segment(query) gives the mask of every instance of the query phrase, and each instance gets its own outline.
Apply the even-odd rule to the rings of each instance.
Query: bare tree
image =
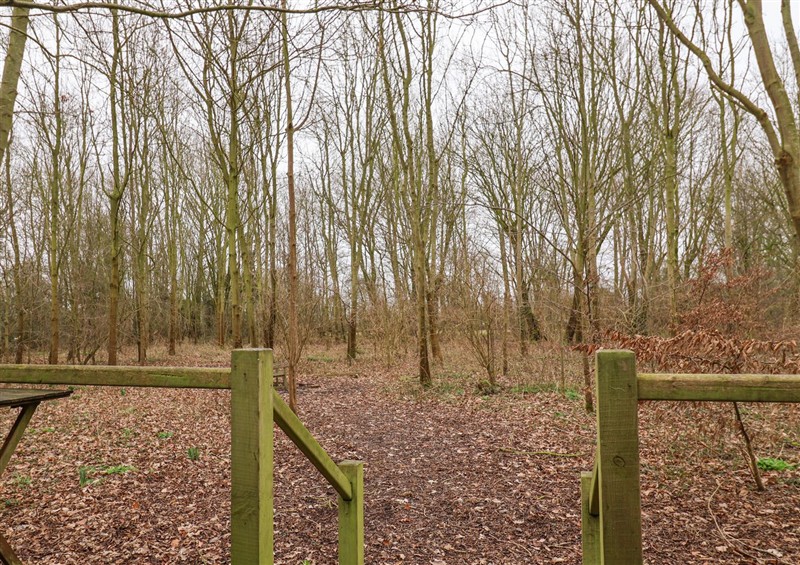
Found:
[[[800,136],[793,104],[786,84],[778,69],[764,24],[763,5],[761,0],[737,0],[742,12],[750,41],[760,74],[762,83],[771,104],[771,113],[764,109],[757,102],[735,86],[732,81],[723,77],[721,69],[714,65],[710,55],[681,29],[673,17],[673,12],[660,0],[649,0],[650,4],[670,31],[702,64],[713,86],[726,95],[748,113],[755,117],[768,141],[787,201],[789,216],[799,239],[800,237]],[[781,12],[784,35],[791,58],[791,68],[796,87],[800,89],[800,49],[792,20],[790,0],[781,0]]]

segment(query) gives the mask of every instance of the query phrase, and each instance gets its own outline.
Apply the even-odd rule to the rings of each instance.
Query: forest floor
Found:
[[[303,362],[299,397],[302,420],[335,460],[365,460],[366,563],[373,564],[580,564],[580,472],[592,469],[595,420],[584,412],[576,381],[568,377],[566,390],[556,390],[557,377],[537,378],[536,371],[551,375],[564,359],[548,349],[531,352],[528,367],[515,367],[515,373],[533,375],[504,380],[502,393],[482,397],[475,389],[479,378],[454,347],[437,373],[436,385],[423,393],[414,381],[412,359],[389,369],[376,358],[351,365],[341,362],[341,352],[315,347]],[[230,465],[229,391],[79,387],[69,399],[42,403],[0,483],[0,529],[27,564],[229,563]],[[643,403],[640,408],[644,553],[649,565],[708,563],[800,563],[800,471],[765,471],[766,492],[757,492],[742,455],[730,405]],[[275,563],[323,565],[336,562],[337,515],[335,494],[277,427],[275,447]],[[788,405],[742,405],[744,417],[758,455],[800,464],[800,410]],[[210,347],[172,358],[152,354],[153,364],[225,365],[230,355]],[[0,425],[9,426],[14,414],[4,411]],[[196,448],[197,459],[189,458],[189,448]]]

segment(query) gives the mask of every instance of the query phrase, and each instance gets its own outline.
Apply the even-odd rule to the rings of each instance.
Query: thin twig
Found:
[[[712,493],[707,502],[707,509],[723,542],[730,546],[733,551],[743,556],[760,563],[764,560],[735,546],[738,544],[747,547],[751,550],[769,555],[771,559],[775,559],[776,563],[786,563],[782,558],[766,550],[746,544],[742,541],[726,534],[720,525],[711,507],[712,500],[721,487],[718,481],[717,486]]]
[[[737,426],[743,438],[746,452],[746,456],[751,473],[756,483],[757,489],[760,491],[764,491],[765,487],[759,471],[756,459],[752,447],[749,435],[746,430],[739,410],[737,401],[733,403],[734,410],[737,422]]]

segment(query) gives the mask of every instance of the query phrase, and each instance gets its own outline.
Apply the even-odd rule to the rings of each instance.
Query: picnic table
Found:
[[[69,390],[14,389],[8,388],[0,388],[0,407],[17,408],[21,409],[15,421],[0,448],[0,475],[2,475],[26,428],[37,407],[42,401],[66,397],[73,392]],[[0,563],[7,565],[23,565],[5,538],[0,533]]]

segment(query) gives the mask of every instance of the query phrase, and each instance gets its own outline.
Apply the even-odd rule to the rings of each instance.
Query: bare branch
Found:
[[[780,153],[781,143],[767,112],[755,103],[745,94],[721,78],[715,69],[708,54],[686,36],[677,25],[671,16],[658,0],[648,0],[649,4],[653,7],[659,17],[681,43],[700,60],[710,80],[714,86],[734,100],[744,109],[758,120],[766,135],[773,151],[776,155]]]
[[[112,2],[92,1],[57,4],[46,4],[25,0],[0,0],[0,7],[20,8],[58,13],[70,13],[95,10],[111,10],[161,19],[182,19],[197,15],[235,10],[237,11],[264,12],[276,14],[317,14],[327,12],[360,12],[380,10],[390,13],[414,13],[433,12],[446,18],[454,19],[469,18],[488,12],[505,5],[512,4],[514,0],[504,0],[469,12],[451,13],[421,6],[413,2],[388,7],[383,0],[371,1],[357,1],[341,4],[326,4],[305,8],[289,8],[276,5],[254,5],[224,4],[173,11],[167,11],[141,6],[126,5]]]
[[[799,92],[800,90],[800,49],[792,20],[790,0],[782,0],[781,9],[784,30],[791,56],[795,79]]]

